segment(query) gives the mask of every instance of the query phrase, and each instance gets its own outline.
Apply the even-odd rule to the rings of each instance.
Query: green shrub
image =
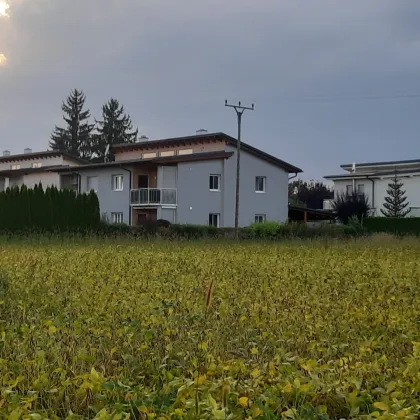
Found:
[[[373,217],[365,219],[364,224],[367,231],[371,233],[382,232],[395,234],[400,235],[420,235],[420,218],[416,217],[417,218],[396,218],[376,217]]]
[[[349,195],[342,193],[337,196],[333,204],[335,210],[339,219],[345,224],[347,224],[349,219],[353,216],[357,216],[360,221],[368,216],[370,210],[370,206],[367,197],[363,194],[358,194],[357,192],[353,192],[353,194]]]

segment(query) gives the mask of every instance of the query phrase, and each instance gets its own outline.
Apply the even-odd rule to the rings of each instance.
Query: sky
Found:
[[[195,134],[196,130],[203,128],[211,132],[223,131],[236,137],[236,115],[232,109],[224,107],[224,101],[255,104],[255,111],[244,114],[242,134],[244,141],[303,169],[302,179],[322,179],[323,175],[339,173],[341,163],[420,158],[420,1],[412,0],[59,0],[0,0],[0,149],[18,153],[28,146],[35,151],[47,149],[50,134],[56,124],[62,125],[61,104],[73,88],[83,89],[87,97],[86,105],[94,117],[99,118],[102,104],[113,96],[123,104],[142,134],[154,139]]]

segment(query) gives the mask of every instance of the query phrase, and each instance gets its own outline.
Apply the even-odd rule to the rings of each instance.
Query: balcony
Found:
[[[140,189],[132,189],[130,196],[130,202],[131,206],[177,206],[177,189],[159,188],[142,188]]]

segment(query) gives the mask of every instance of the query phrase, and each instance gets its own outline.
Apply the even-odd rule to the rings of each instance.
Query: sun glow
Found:
[[[8,10],[10,9],[10,5],[4,0],[0,0],[0,17],[9,17]]]

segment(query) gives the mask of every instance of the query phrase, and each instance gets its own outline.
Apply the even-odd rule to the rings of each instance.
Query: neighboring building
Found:
[[[10,186],[20,186],[24,184],[29,188],[33,188],[37,184],[42,183],[43,187],[54,186],[58,188],[67,188],[78,189],[78,179],[73,172],[68,176],[61,176],[56,169],[68,168],[78,166],[87,162],[84,160],[66,153],[54,151],[34,152],[30,149],[25,149],[23,154],[11,155],[9,151],[4,151],[2,156],[0,156],[0,192]]]
[[[391,180],[397,171],[398,178],[403,182],[409,204],[410,210],[409,216],[420,216],[420,159],[415,160],[395,161],[352,164],[346,164],[341,166],[345,173],[337,175],[330,175],[323,177],[334,182],[334,186],[335,198],[340,193],[350,194],[354,191],[365,194],[368,198],[373,214],[377,216],[382,216],[381,209],[387,195],[386,191]]]
[[[55,170],[63,176],[80,176],[80,192],[87,192],[93,189],[97,192],[103,216],[112,222],[136,225],[145,220],[165,219],[172,223],[189,224],[207,224],[223,227],[234,227],[237,140],[223,133],[207,134],[142,142],[113,146],[112,151],[115,156],[115,162],[83,165],[76,168],[61,168]],[[300,173],[300,169],[251,146],[241,142],[240,215],[239,225],[244,226],[256,221],[260,222],[266,220],[286,222],[288,218],[288,173]]]

